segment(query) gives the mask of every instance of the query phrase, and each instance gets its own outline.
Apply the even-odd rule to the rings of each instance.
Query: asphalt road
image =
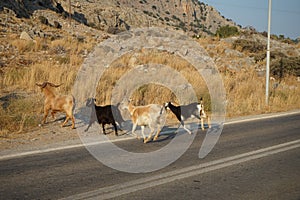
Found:
[[[0,160],[0,199],[103,199],[109,198],[118,199],[254,199],[300,199],[300,113],[285,116],[238,123],[226,124],[218,142],[212,151],[203,159],[198,158],[199,149],[205,135],[204,131],[199,130],[190,148],[176,161],[170,165],[158,171],[147,173],[126,173],[109,168],[98,161],[83,147],[75,148]],[[145,144],[135,139],[114,143],[120,147],[133,152],[147,152],[157,150],[169,143],[174,134],[160,136],[158,141]],[[123,158],[111,158],[119,161]]]

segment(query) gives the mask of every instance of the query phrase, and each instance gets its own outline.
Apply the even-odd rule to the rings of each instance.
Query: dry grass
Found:
[[[38,96],[35,95],[30,97],[24,97],[17,99],[11,99],[8,103],[8,107],[0,106],[0,137],[10,137],[11,134],[16,133],[20,133],[25,132],[37,126],[40,122],[40,116],[42,105],[42,99]]]
[[[180,58],[165,52],[143,50],[143,52],[134,52],[123,57],[114,62],[112,66],[104,73],[98,85],[96,94],[97,94],[96,98],[103,104],[108,104],[111,100],[111,92],[117,81],[127,72],[135,66],[147,64],[151,63],[155,63],[162,64],[168,66],[181,73],[184,78],[192,85],[197,95],[198,100],[202,96],[209,97],[207,88],[203,79],[199,74],[194,67],[193,67],[188,63]],[[157,103],[161,104],[161,103],[169,101],[173,101],[178,102],[176,97],[174,93],[167,88],[158,84],[148,84],[138,88],[132,97],[135,102],[139,102],[141,104]],[[168,76],[168,74],[163,75],[159,74],[162,76]],[[208,98],[206,102],[211,102]],[[133,64],[133,57],[135,62]]]
[[[0,92],[9,91],[21,90],[34,95],[30,95],[20,99],[10,100],[8,108],[3,108],[0,104],[0,137],[8,137],[9,133],[26,131],[35,126],[39,123],[43,102],[43,98],[35,84],[37,82],[42,82],[46,80],[55,83],[63,83],[58,92],[65,93],[70,93],[78,70],[84,59],[82,52],[87,51],[91,51],[96,42],[91,39],[87,38],[86,42],[82,42],[78,41],[72,37],[50,41],[52,40],[39,39],[34,42],[22,41],[12,35],[11,45],[14,47],[16,53],[15,60],[5,67],[4,72],[0,74]],[[252,68],[234,73],[222,73],[223,80],[227,96],[227,116],[230,117],[271,112],[283,111],[300,108],[300,89],[299,84],[294,77],[288,77],[282,80],[281,84],[274,91],[271,87],[270,106],[265,106],[265,79],[257,76],[256,72]],[[96,98],[100,104],[106,104],[110,103],[111,97],[111,92],[117,81],[129,70],[134,66],[152,63],[157,63],[169,66],[181,73],[193,87],[196,93],[198,98],[203,97],[207,109],[210,110],[210,98],[208,90],[204,81],[201,77],[190,64],[180,58],[165,52],[153,51],[141,51],[132,53],[117,59],[107,71],[103,75],[98,85],[96,93]],[[160,103],[171,101],[178,103],[178,100],[174,93],[167,88],[156,84],[147,84],[137,89],[132,96],[137,104]],[[231,48],[224,43],[210,52],[211,56],[222,55],[224,52],[224,48]],[[201,46],[207,46],[213,43],[218,43],[218,39],[208,39],[200,40]],[[22,65],[18,64],[21,59],[29,61]]]
[[[269,106],[266,106],[265,99],[265,78],[258,77],[256,71],[252,70],[248,71],[242,71],[232,76],[231,75],[223,76],[224,83],[227,95],[228,104],[227,105],[227,116],[230,117],[258,114],[273,112],[277,112],[291,110],[300,108],[300,91],[299,82],[297,82],[295,77],[286,77],[280,84],[277,88],[274,88],[277,82],[271,81],[270,84],[270,91]]]

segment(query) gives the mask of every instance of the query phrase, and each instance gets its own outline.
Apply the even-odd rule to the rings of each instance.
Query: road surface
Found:
[[[109,168],[98,161],[83,147],[73,148],[23,156],[0,159],[0,180],[1,184],[0,193],[0,199],[125,199],[217,199],[300,199],[300,113],[285,116],[235,123],[229,123],[225,125],[220,139],[212,151],[203,159],[198,158],[199,149],[205,135],[205,131],[199,130],[192,145],[176,162],[158,171],[147,173],[126,173]],[[135,139],[117,142],[117,145],[127,150],[139,152],[147,152],[157,150],[170,142],[172,135],[162,135],[158,141],[145,144]]]

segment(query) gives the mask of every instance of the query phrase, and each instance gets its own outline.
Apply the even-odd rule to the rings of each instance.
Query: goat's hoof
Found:
[[[154,136],[153,141],[156,141],[158,138],[159,137],[155,137]]]
[[[145,144],[151,140],[151,138],[148,138],[144,139],[144,142]]]

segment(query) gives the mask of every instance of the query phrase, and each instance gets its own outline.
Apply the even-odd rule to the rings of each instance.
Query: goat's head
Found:
[[[86,106],[89,107],[91,107],[95,105],[96,99],[94,98],[88,98],[86,102]]]

